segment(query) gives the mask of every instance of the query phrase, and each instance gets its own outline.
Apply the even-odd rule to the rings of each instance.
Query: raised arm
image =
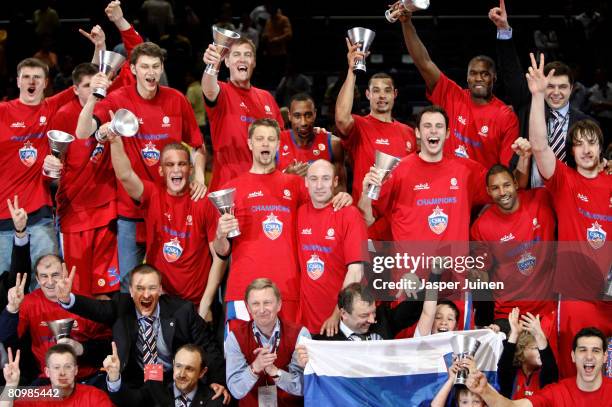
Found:
[[[531,145],[533,155],[536,161],[537,167],[544,180],[552,177],[555,171],[556,162],[556,158],[553,151],[548,143],[547,136],[547,128],[545,114],[545,91],[548,85],[550,79],[554,74],[554,68],[549,73],[547,77],[544,73],[544,55],[540,54],[540,65],[536,63],[535,57],[531,52],[530,56],[531,64],[526,75],[529,89],[532,95],[529,125],[529,141]]]
[[[111,159],[115,174],[117,178],[121,183],[130,197],[136,201],[140,200],[144,191],[144,186],[142,181],[134,171],[132,167],[129,159],[126,153],[120,136],[114,135],[108,128],[108,124],[105,124],[100,128],[100,132],[106,134],[111,147]]]
[[[124,31],[129,30],[131,26],[129,22],[124,18],[123,12],[121,8],[121,1],[115,0],[110,2],[105,9],[105,12],[109,20],[115,24],[116,28],[120,31]]]
[[[206,287],[200,302],[198,313],[206,322],[212,322],[212,313],[210,312],[210,308],[216,294],[221,281],[223,278],[227,263],[227,262],[218,257],[213,246],[212,241],[208,244],[213,259],[208,278]]]
[[[99,99],[95,96],[92,93],[88,98],[79,116],[75,133],[77,138],[82,139],[87,139],[96,131],[98,126],[96,120],[94,120],[93,115],[94,109]],[[98,73],[92,77],[90,85],[93,88],[102,88],[107,89],[109,85],[109,81],[107,77],[104,73]]]
[[[529,399],[510,400],[501,395],[491,386],[489,384],[485,375],[481,372],[477,370],[471,370],[471,372],[466,383],[466,387],[472,392],[479,395],[489,407],[534,407]]]
[[[94,47],[94,51],[91,62],[95,64],[99,64],[99,52],[105,50],[106,50],[105,35],[104,31],[102,29],[100,25],[95,25],[89,33],[79,28],[79,32],[93,43]]]
[[[440,77],[441,72],[435,63],[432,61],[426,48],[420,39],[411,20],[411,12],[403,11],[399,18],[402,23],[402,28],[404,40],[409,53],[426,84],[427,88],[430,92],[434,89]]]
[[[356,80],[356,76],[353,71],[353,67],[357,59],[362,59],[366,57],[364,53],[358,50],[360,44],[351,45],[349,40],[346,38],[346,43],[348,50],[347,56],[348,62],[348,69],[346,78],[340,90],[336,101],[335,110],[335,123],[339,131],[341,136],[346,136],[352,129],[354,125],[354,121],[351,114],[353,106],[354,91]]]
[[[218,96],[220,91],[220,87],[218,83],[218,79],[216,75],[211,75],[204,72],[202,78],[201,83],[202,87],[202,91],[206,100],[210,102],[216,102]],[[209,44],[204,54],[203,59],[205,65],[212,64],[216,66],[220,66],[221,62],[221,55],[217,51],[215,45]]]

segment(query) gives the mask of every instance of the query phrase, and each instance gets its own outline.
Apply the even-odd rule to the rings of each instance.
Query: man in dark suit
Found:
[[[525,71],[521,66],[512,37],[512,29],[508,22],[508,17],[503,0],[500,0],[500,7],[494,7],[489,12],[489,19],[497,26],[497,42],[498,68],[507,98],[518,116],[519,122],[519,136],[529,140],[529,115],[531,103],[531,96],[525,78]],[[553,149],[555,156],[563,162],[567,163],[565,148],[565,141],[568,130],[578,121],[592,118],[571,105],[570,100],[574,81],[571,70],[565,63],[554,61],[547,64],[544,69],[545,76],[554,68],[554,73],[546,92],[545,101],[547,106],[546,111],[546,118],[549,144]],[[524,187],[528,185],[535,187],[543,186],[543,181],[535,165],[536,161],[532,160],[530,168],[532,174],[516,173],[520,186]],[[516,155],[512,161],[513,165],[518,161]]]
[[[201,346],[208,356],[210,371],[209,381],[217,395],[227,391],[221,384],[225,383],[224,374],[225,370],[223,357],[211,331],[204,321],[196,312],[192,303],[170,295],[162,295],[161,276],[158,270],[146,264],[136,267],[130,274],[130,294],[118,293],[110,301],[96,300],[71,293],[72,283],[75,273],[74,269],[58,282],[58,301],[62,307],[78,315],[111,326],[121,362],[121,371],[124,382],[132,387],[141,386],[144,380],[144,372],[159,372],[162,368],[164,382],[170,383],[172,379],[172,356],[180,346],[191,343]]]
[[[107,372],[107,388],[112,401],[119,406],[137,407],[142,406],[151,407],[155,406],[163,407],[177,405],[188,407],[219,407],[223,406],[221,397],[213,400],[214,392],[201,382],[207,372],[206,359],[204,352],[199,346],[191,344],[184,345],[177,350],[173,362],[173,381],[170,385],[157,381],[149,380],[140,388],[136,390],[130,390],[122,381],[120,373],[121,364],[115,344],[113,342],[113,354],[108,356],[104,361],[104,366]]]

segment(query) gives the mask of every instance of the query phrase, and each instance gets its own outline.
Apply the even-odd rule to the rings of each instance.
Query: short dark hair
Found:
[[[130,56],[130,64],[135,65],[141,56],[158,57],[163,64],[164,59],[164,55],[162,50],[157,44],[150,42],[144,42],[134,47]]]
[[[74,85],[79,85],[84,77],[88,76],[92,76],[98,73],[98,68],[92,63],[87,62],[83,63],[77,65],[72,72],[71,77],[72,75],[72,80]]]
[[[197,353],[200,357],[201,362],[200,365],[200,370],[204,369],[207,365],[207,358],[205,353],[203,349],[198,345],[190,343],[188,343],[178,348],[174,355],[176,355],[179,351],[184,350],[194,353]]]
[[[77,356],[75,351],[73,347],[67,344],[57,344],[50,347],[47,351],[45,355],[45,364],[48,366],[50,356],[54,354],[70,354],[73,358],[75,365],[77,362]]]
[[[553,76],[567,76],[570,84],[572,87],[574,83],[574,78],[573,73],[570,67],[566,64],[560,61],[554,61],[547,63],[544,67],[544,75],[548,75],[553,68],[555,71]]]
[[[468,64],[468,68],[472,63],[477,62],[484,62],[493,73],[496,74],[496,64],[494,60],[490,57],[486,55],[477,55],[470,60]]]
[[[340,291],[338,295],[338,305],[339,309],[342,309],[349,313],[352,313],[354,301],[356,297],[361,300],[369,304],[374,303],[374,298],[371,292],[367,287],[363,286],[359,283],[352,283],[347,286]]]
[[[431,106],[427,106],[422,110],[418,113],[416,123],[418,129],[420,126],[421,120],[424,114],[429,113],[439,113],[443,116],[445,120],[446,127],[448,130],[449,124],[449,120],[448,115],[443,107],[442,107],[438,105],[429,105]]]
[[[248,137],[251,138],[255,130],[259,127],[270,127],[274,129],[278,138],[280,139],[280,131],[281,133],[280,127],[277,121],[273,119],[265,118],[255,120],[249,127],[248,130]]]
[[[572,151],[575,141],[579,134],[590,142],[595,139],[597,140],[600,147],[599,160],[602,160],[604,153],[604,139],[602,130],[597,123],[589,119],[585,119],[576,122],[569,128],[565,142],[565,149],[567,160],[567,165],[572,168],[576,169],[576,163]]]
[[[437,305],[445,305],[451,308],[454,313],[455,313],[455,317],[457,322],[459,321],[460,311],[457,306],[453,301],[447,300],[442,299],[437,301]]]
[[[603,332],[599,329],[595,327],[586,327],[579,330],[577,334],[573,337],[572,350],[575,351],[578,345],[578,340],[583,337],[597,337],[601,339],[602,343],[602,348],[605,352],[606,347],[607,339]]]
[[[131,285],[135,274],[152,274],[152,273],[157,275],[160,282],[160,284],[162,280],[162,276],[159,270],[156,269],[156,268],[149,264],[140,264],[132,269],[129,276],[129,285]]]
[[[486,175],[486,184],[488,187],[490,177],[497,174],[502,173],[506,173],[510,176],[513,181],[515,181],[515,177],[512,171],[506,166],[498,163],[499,164],[494,164],[488,171]]]
[[[60,256],[54,253],[49,253],[47,254],[41,255],[41,256],[37,258],[34,264],[34,268],[35,274],[36,276],[38,272],[38,268],[41,262],[45,259],[49,257],[57,259],[60,263],[64,263],[64,259]]]
[[[43,70],[45,78],[48,78],[49,74],[49,68],[47,64],[41,60],[37,58],[32,57],[30,58],[26,58],[20,62],[17,66],[17,76],[19,76],[21,72],[22,68],[26,67],[33,68],[40,68]]]
[[[380,72],[371,76],[368,81],[368,88],[370,87],[373,80],[376,79],[388,79],[390,80],[393,87],[395,88],[394,80],[392,76],[384,72]]]
[[[294,95],[290,98],[289,108],[293,102],[305,102],[309,101],[313,103],[314,106],[315,104],[314,100],[312,96],[306,93],[298,93]]]

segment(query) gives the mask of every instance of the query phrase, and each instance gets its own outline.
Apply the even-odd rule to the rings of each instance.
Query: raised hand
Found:
[[[70,302],[70,295],[77,267],[73,266],[69,274],[65,263],[62,263],[63,274],[62,278],[57,281],[56,288],[58,301],[67,304]]]
[[[232,231],[238,229],[239,226],[237,218],[233,215],[228,213],[225,213],[219,218],[218,223],[216,234],[217,239],[221,240],[227,238],[227,235]]]
[[[105,49],[105,34],[103,30],[100,25],[95,25],[89,33],[82,29],[79,29],[79,33],[80,33],[85,37],[91,41],[97,49]]]
[[[112,22],[116,22],[123,18],[123,12],[121,8],[121,2],[116,0],[110,2],[105,9],[105,13],[106,13],[108,19]]]
[[[107,372],[108,380],[111,382],[116,382],[120,377],[120,360],[117,349],[116,343],[114,341],[111,343],[112,347],[112,354],[106,357],[103,362],[103,366]]]
[[[106,74],[100,72],[91,77],[90,88],[95,89],[101,88],[106,90],[110,86],[111,82]]]
[[[555,70],[551,69],[547,76],[544,73],[545,60],[543,52],[540,55],[540,61],[539,66],[533,53],[530,53],[531,66],[528,68],[528,72],[526,75],[527,80],[529,89],[532,95],[541,94],[543,95],[548,85],[550,79],[554,74]]]
[[[519,321],[520,309],[516,306],[508,315],[508,321],[511,329],[508,340],[512,343],[516,343],[519,335],[523,329]]]
[[[547,343],[546,336],[542,329],[539,315],[535,316],[528,312],[526,314],[521,316],[520,324],[523,330],[525,330],[532,334],[536,340],[538,347],[542,349],[546,347]]]
[[[20,350],[17,350],[14,360],[12,350],[9,346],[8,351],[8,363],[4,366],[3,371],[5,381],[7,386],[16,386],[19,384],[20,374],[19,364],[20,356]]]
[[[9,209],[15,230],[21,231],[25,229],[27,224],[27,220],[28,218],[27,213],[24,209],[19,207],[18,195],[14,195],[14,202],[11,202],[10,199],[7,199],[7,205]]]
[[[488,14],[489,19],[495,24],[498,29],[508,29],[510,28],[504,0],[500,0],[500,4],[499,7],[495,7],[491,9]]]
[[[7,310],[12,313],[18,312],[25,296],[25,286],[27,281],[27,277],[26,273],[16,273],[16,282],[15,286],[9,289],[8,294],[8,299]]]
[[[483,394],[487,386],[488,382],[486,376],[482,372],[478,370],[473,370],[468,376],[466,383],[466,387],[472,392],[478,395]]]
[[[221,62],[221,56],[216,47],[214,44],[209,44],[203,56],[203,61],[206,65],[211,64],[215,66],[219,66]]]
[[[515,140],[511,146],[512,150],[520,157],[529,158],[532,154],[530,141],[522,137],[520,137]]]
[[[348,65],[351,72],[353,68],[356,63],[356,61],[365,59],[369,53],[365,53],[358,50],[362,44],[358,43],[351,45],[350,39],[346,38],[346,42],[348,51],[347,56]]]
[[[191,200],[195,202],[202,198],[206,197],[207,188],[205,184],[204,176],[199,176],[195,175],[194,180],[190,184],[190,196]]]
[[[48,174],[59,173],[63,169],[63,165],[60,159],[56,157],[51,154],[49,154],[44,158],[43,165],[43,170],[46,176]]]

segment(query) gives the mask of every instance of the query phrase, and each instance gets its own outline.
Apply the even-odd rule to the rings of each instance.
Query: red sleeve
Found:
[[[181,99],[182,123],[182,140],[192,147],[197,149],[203,145],[203,139],[197,123],[193,109],[184,95],[179,93]]]
[[[486,177],[487,169],[480,164],[474,161],[467,159],[463,158],[459,160],[468,160],[468,167],[471,172],[470,177],[470,190],[472,194],[472,205],[483,205],[491,202],[491,199],[487,192],[486,185]]]
[[[354,114],[350,115],[353,119],[353,125],[351,129],[347,134],[343,134],[342,132],[338,132],[338,136],[341,140],[344,148],[347,150],[351,150],[354,146],[359,136],[361,124],[363,123],[364,117]]]
[[[357,262],[365,262],[369,260],[369,257],[367,251],[367,230],[365,222],[361,214],[357,208],[353,207],[349,207],[344,210],[344,230],[343,247],[345,264],[347,265]]]
[[[387,180],[383,182],[378,200],[372,200],[372,209],[374,217],[377,218],[381,217],[391,210],[392,206],[395,201],[395,192],[399,185],[398,169],[401,168],[402,163],[401,161],[397,168],[395,168]]]
[[[546,187],[554,196],[562,187],[563,183],[567,181],[568,173],[569,169],[566,164],[557,159],[556,160],[555,169],[553,175],[549,179],[544,181]]]
[[[135,79],[131,71],[129,61],[132,50],[137,45],[144,42],[142,38],[131,25],[129,29],[120,32],[127,56],[127,60],[122,67],[119,73],[108,89],[108,93],[109,93],[123,86],[134,83]]]
[[[519,126],[517,116],[509,107],[505,106],[507,113],[504,120],[502,121],[503,125],[500,152],[499,161],[504,165],[508,166],[514,154],[514,153],[511,147],[512,143],[519,137]]]
[[[295,190],[297,191],[298,201],[298,209],[302,205],[306,203],[310,200],[310,197],[303,178],[297,175],[289,174],[290,176],[295,177],[294,182],[296,183]]]
[[[270,95],[271,101],[271,103],[275,112],[275,118],[277,121],[281,130],[285,128],[285,124],[282,115],[278,106],[274,98]]]
[[[109,112],[109,110],[115,112],[118,108],[112,96],[115,96],[109,94],[109,96],[98,102],[95,107],[93,115],[100,121],[100,125],[110,121],[111,119]]]
[[[69,120],[70,116],[64,109],[60,109],[52,118],[52,120],[50,128],[57,130],[63,131],[70,134],[75,134],[77,123],[73,120]]]
[[[218,220],[220,216],[219,212],[214,206],[208,198],[204,206],[205,225],[206,229],[205,232],[207,236],[208,242],[213,242],[216,237],[216,232]]]
[[[69,103],[75,96],[72,86],[71,86],[66,89],[52,96],[46,100],[50,109],[54,113],[58,111],[61,107]]]
[[[213,106],[209,106],[206,102],[206,98],[204,95],[205,101],[206,116],[210,118],[210,123],[214,120],[220,119],[223,115],[225,111],[225,105],[227,97],[227,87],[228,87],[227,83],[219,81],[218,83],[219,87],[219,93],[216,100]]]
[[[127,55],[128,65],[132,50],[138,45],[144,42],[143,39],[134,28],[131,24],[129,29],[120,32],[120,33],[125,49]]]
[[[450,79],[443,73],[441,71],[439,79],[436,84],[432,92],[428,90],[426,95],[429,100],[434,104],[444,106],[447,104],[447,99],[458,99],[463,97],[463,89],[456,83]]]
[[[533,395],[527,397],[531,402],[533,407],[555,407],[554,392],[559,391],[558,384],[554,383],[547,386],[537,392]]]
[[[481,270],[487,271],[490,270],[493,264],[493,256],[489,254],[491,253],[487,239],[484,238],[481,232],[481,226],[484,221],[482,215],[473,224],[470,230],[470,246],[471,256],[476,257],[481,256],[484,260],[485,267]],[[487,212],[483,212],[483,214]]]
[[[153,196],[155,191],[156,186],[151,182],[146,180],[142,180],[143,186],[143,192],[141,196],[137,206],[141,209],[146,211],[149,207]]]

